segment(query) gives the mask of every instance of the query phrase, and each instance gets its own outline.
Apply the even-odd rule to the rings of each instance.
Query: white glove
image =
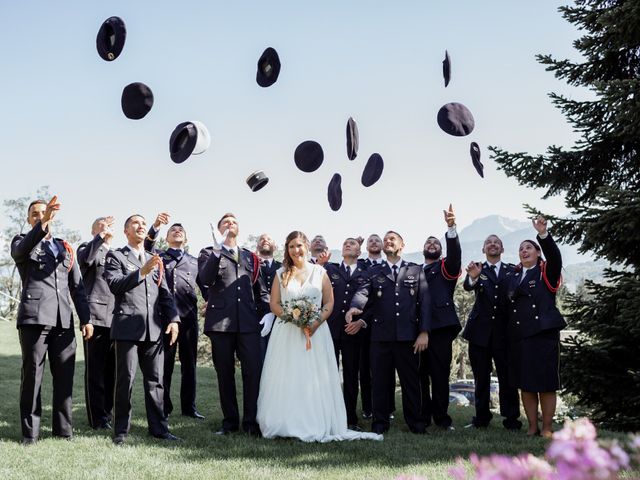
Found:
[[[217,229],[218,228],[214,227],[213,223],[210,223],[211,231],[213,239],[213,250],[216,252],[220,252],[222,248],[222,244],[224,244],[229,233],[229,230],[225,230],[222,234],[221,240],[219,242],[218,240],[215,233]]]
[[[264,337],[270,333],[274,322],[276,317],[272,312],[265,314],[258,324],[263,325],[263,327],[261,331],[261,336]]]

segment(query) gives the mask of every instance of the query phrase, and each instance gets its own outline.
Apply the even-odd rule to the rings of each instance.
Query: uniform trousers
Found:
[[[181,413],[184,415],[192,415],[196,410],[196,374],[198,339],[198,326],[191,321],[189,325],[188,320],[182,319],[177,340],[173,345],[169,345],[169,337],[167,334],[164,339],[165,356],[164,363],[164,402],[165,412],[167,416],[171,414],[173,410],[173,404],[171,400],[171,389],[172,379],[175,363],[176,351],[180,362],[181,377],[180,394]]]
[[[138,363],[142,372],[148,428],[150,434],[156,436],[165,435],[168,431],[167,417],[164,412],[164,389],[163,385],[164,357],[163,339],[159,337],[158,341],[137,341],[115,340],[116,364],[116,380],[114,406],[114,436],[126,435],[129,431],[132,411],[131,396]]]
[[[114,396],[115,372],[115,350],[110,335],[110,327],[94,326],[94,333],[90,340],[84,342],[85,362],[85,397],[86,407],[89,424],[92,428],[98,428],[109,422],[111,418]]]
[[[54,436],[67,437],[72,437],[72,397],[76,344],[74,328],[66,328],[37,325],[21,325],[18,330],[22,354],[21,382],[20,393],[20,413],[22,433],[23,438],[37,440],[39,435],[42,412],[41,389],[45,360],[48,353],[53,386],[52,413],[52,431]]]

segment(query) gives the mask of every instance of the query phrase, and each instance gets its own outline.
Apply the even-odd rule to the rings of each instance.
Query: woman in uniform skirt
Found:
[[[510,283],[508,294],[510,301],[508,330],[510,343],[509,368],[510,382],[521,391],[522,401],[529,424],[527,435],[541,434],[546,437],[552,436],[552,422],[556,407],[556,391],[560,388],[559,369],[559,349],[560,331],[567,325],[556,306],[556,294],[561,282],[562,259],[560,251],[548,231],[546,218],[539,216],[533,220],[533,226],[538,233],[537,240],[526,240],[521,243],[519,249],[520,262]],[[542,431],[538,423],[538,404],[542,412]]]

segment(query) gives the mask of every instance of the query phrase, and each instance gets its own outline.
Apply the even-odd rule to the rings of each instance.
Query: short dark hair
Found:
[[[237,220],[235,214],[228,212],[229,213],[225,213],[219,220],[217,224],[217,226],[219,229],[222,222],[225,218],[231,217]]]
[[[124,223],[124,227],[125,231],[127,229],[129,224],[133,217],[139,217],[143,219],[145,217],[139,214],[133,214],[126,219]]]
[[[403,237],[397,232],[392,230],[390,230],[385,233],[385,236],[391,234],[395,234],[397,236],[403,241]]]
[[[27,211],[27,215],[29,215],[30,211],[32,206],[39,204],[42,204],[47,205],[47,203],[45,200],[41,199],[35,199],[37,200],[33,200],[29,205]]]

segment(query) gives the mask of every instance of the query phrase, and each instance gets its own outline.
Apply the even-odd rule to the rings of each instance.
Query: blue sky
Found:
[[[562,199],[540,200],[541,192],[521,187],[496,169],[485,147],[492,144],[516,151],[540,153],[550,144],[570,146],[576,138],[560,113],[546,97],[551,90],[584,99],[589,92],[570,89],[535,61],[535,53],[551,53],[560,58],[577,58],[571,44],[579,33],[556,12],[561,2],[466,1],[448,2],[416,1],[234,1],[68,1],[3,2],[0,56],[2,60],[0,138],[3,151],[2,200],[30,194],[42,185],[49,185],[64,205],[60,215],[66,226],[80,230],[86,239],[94,217],[114,214],[118,223],[115,245],[124,244],[121,224],[130,213],[140,212],[150,221],[163,209],[186,226],[194,250],[210,243],[209,222],[230,210],[238,215],[242,235],[268,232],[280,242],[292,229],[324,234],[333,248],[345,237],[395,229],[404,235],[408,251],[419,250],[427,235],[445,233],[442,209],[453,202],[460,228],[489,213],[524,219],[523,203],[531,203],[555,213],[564,213]],[[213,139],[210,150],[178,166],[170,161],[168,139],[176,124],[190,119],[205,122]],[[112,14],[124,18],[129,32],[123,54],[113,62],[105,62],[96,54],[95,37],[100,24]],[[464,138],[447,136],[436,124],[437,109],[452,100],[466,104],[475,116],[476,129]],[[133,81],[145,82],[155,93],[155,105],[147,117],[139,121],[127,120],[119,109],[122,88]],[[262,51],[270,45],[279,52],[283,67],[278,82],[266,90],[255,84],[255,65]],[[296,145],[309,138],[318,141],[325,151],[325,163],[314,173],[301,173],[292,162]],[[360,176],[369,154],[380,152],[386,164],[381,181],[367,189],[360,184]],[[357,121],[360,133],[360,153],[353,163],[346,158],[345,127],[349,115]],[[332,213],[326,199],[327,184],[335,172],[343,176],[343,207]],[[486,178],[481,179],[470,164],[469,142],[477,141],[482,149]],[[261,192],[252,193],[244,182],[248,174],[261,168],[271,180]],[[445,89],[440,68],[447,48],[452,59],[452,81]]]

